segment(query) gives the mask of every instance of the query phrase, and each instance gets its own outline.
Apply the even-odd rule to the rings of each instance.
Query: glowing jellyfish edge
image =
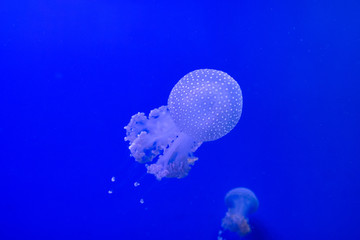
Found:
[[[181,178],[186,176],[194,163],[198,159],[193,154],[204,141],[212,141],[222,137],[232,130],[240,119],[242,108],[242,95],[240,87],[235,80],[225,73],[217,70],[205,69],[200,69],[187,74],[175,85],[170,94],[168,102],[168,106],[162,106],[151,111],[147,118],[144,113],[138,113],[133,115],[128,125],[125,127],[126,133],[125,141],[129,141],[129,148],[132,156],[140,163],[153,163],[151,164],[146,164],[148,173],[155,175],[159,181],[164,177],[173,178]]]

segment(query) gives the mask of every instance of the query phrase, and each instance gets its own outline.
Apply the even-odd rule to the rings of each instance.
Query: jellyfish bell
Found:
[[[139,163],[152,163],[147,165],[147,172],[156,176],[160,181],[163,177],[174,178],[181,178],[186,176],[197,159],[193,154],[203,142],[216,140],[224,136],[228,133],[235,127],[241,116],[243,100],[240,87],[236,81],[227,74],[221,71],[209,69],[200,69],[189,73],[179,80],[172,90],[168,100],[168,106],[163,106],[151,111],[148,117],[143,113],[134,114],[126,128],[126,134],[125,140],[129,141],[131,154]]]
[[[241,237],[252,231],[248,223],[248,216],[253,213],[257,211],[259,203],[257,198],[254,193],[250,190],[246,188],[236,188],[231,190],[226,194],[225,199],[225,204],[228,209],[225,216],[222,221],[222,227],[227,230],[238,233]]]
[[[212,141],[220,138],[227,134],[235,127],[239,120],[241,115],[243,102],[241,89],[237,82],[230,76],[226,73],[221,71],[209,69],[199,69],[191,72],[187,74],[175,85],[170,94],[168,101],[168,106],[170,110],[170,114],[181,131],[191,136],[196,140],[201,142],[208,141]]]

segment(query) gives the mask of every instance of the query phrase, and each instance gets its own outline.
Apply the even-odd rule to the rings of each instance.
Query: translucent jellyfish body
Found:
[[[258,200],[254,193],[250,190],[246,188],[236,188],[231,190],[226,194],[225,199],[225,203],[228,209],[225,216],[222,221],[222,227],[227,230],[238,233],[241,237],[247,234],[251,231],[250,227],[248,223],[248,216],[253,213],[258,209]]]
[[[147,172],[156,176],[159,180],[165,177],[170,177],[181,178],[187,175],[191,167],[197,159],[193,154],[202,143],[206,141],[212,141],[221,138],[233,129],[239,120],[241,115],[243,102],[241,89],[237,82],[227,74],[221,71],[208,69],[200,69],[189,73],[179,80],[172,90],[168,99],[168,106],[163,106],[151,111],[148,118],[144,113],[139,113],[132,116],[129,124],[125,127],[126,131],[125,141],[129,141],[131,154],[139,163],[147,163]]]

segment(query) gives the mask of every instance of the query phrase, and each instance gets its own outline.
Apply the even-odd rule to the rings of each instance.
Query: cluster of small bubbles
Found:
[[[242,93],[239,85],[233,78],[226,73],[221,71],[209,69],[200,69],[189,73],[182,78],[174,87],[171,92],[168,100],[168,104],[171,115],[177,125],[182,131],[200,141],[212,141],[221,138],[233,129],[239,120],[242,112]]]
[[[139,204],[144,204],[144,199],[142,197],[139,202],[141,203]]]
[[[115,182],[115,176],[114,176],[112,177],[111,178],[111,182]],[[108,194],[112,194],[114,192],[112,190],[108,190]]]
[[[222,232],[223,231],[219,230],[217,240],[224,240],[224,238],[222,236]]]
[[[141,184],[139,182],[134,182],[134,187],[137,187]]]

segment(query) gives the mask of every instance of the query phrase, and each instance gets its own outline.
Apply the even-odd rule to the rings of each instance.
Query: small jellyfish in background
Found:
[[[126,132],[125,140],[129,141],[131,154],[139,163],[146,163],[148,173],[155,175],[158,181],[165,177],[170,178],[181,178],[187,175],[191,167],[198,158],[193,154],[203,142],[216,140],[222,137],[228,133],[235,127],[239,120],[241,115],[243,102],[241,89],[237,82],[225,72],[209,69],[200,69],[189,73],[179,80],[172,90],[168,99],[168,105],[157,108],[151,111],[148,118],[143,112],[133,115],[129,123],[125,128]]]
[[[228,209],[225,216],[222,220],[222,225],[223,229],[239,234],[239,236],[243,236],[247,234],[251,231],[250,227],[248,223],[248,216],[253,213],[257,211],[259,203],[257,198],[254,193],[250,190],[246,188],[234,188],[227,193],[225,197],[225,203]]]

